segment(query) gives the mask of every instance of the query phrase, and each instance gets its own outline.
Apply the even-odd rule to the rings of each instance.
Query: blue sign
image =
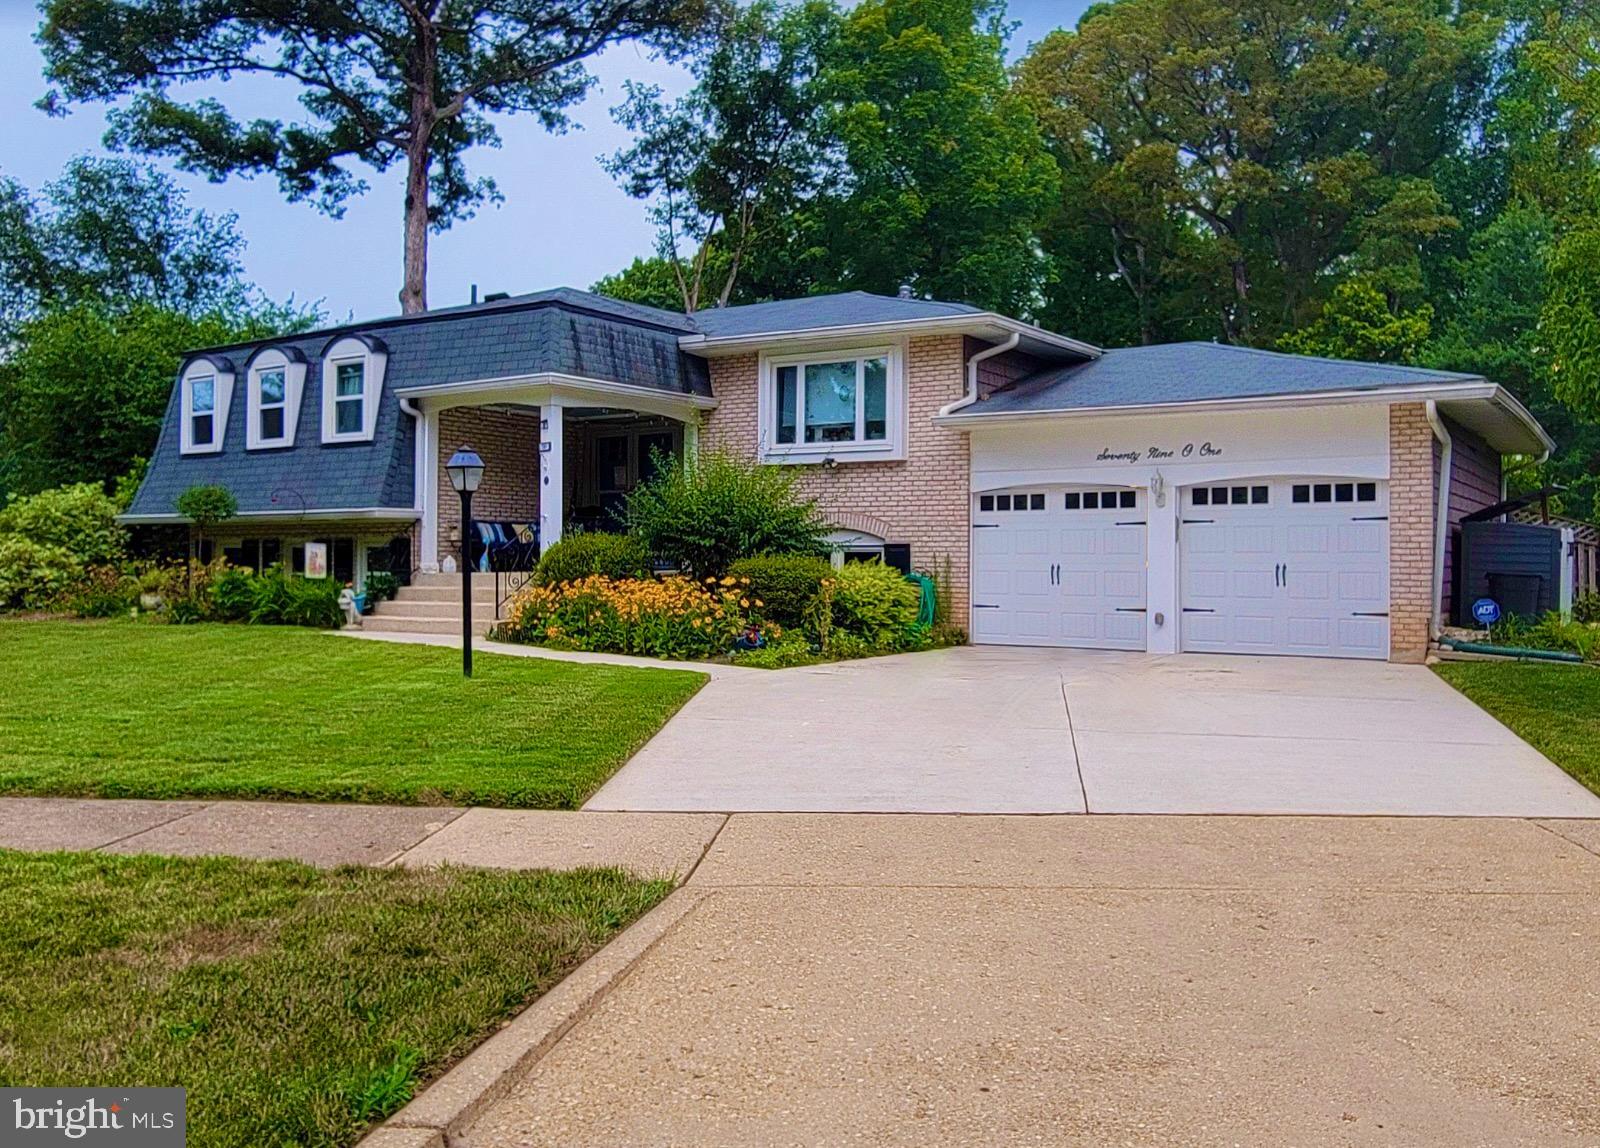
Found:
[[[1479,623],[1485,626],[1491,626],[1501,618],[1501,609],[1498,603],[1490,598],[1481,598],[1475,602],[1472,608],[1472,614]]]

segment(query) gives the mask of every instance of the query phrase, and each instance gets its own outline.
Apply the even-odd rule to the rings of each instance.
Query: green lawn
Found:
[[[1588,666],[1543,664],[1530,662],[1454,662],[1437,665],[1438,674],[1593,791],[1600,793],[1600,670]]]
[[[425,804],[456,803],[545,808],[575,808],[649,738],[707,679],[700,673],[565,663],[541,659],[479,654],[470,682],[461,677],[458,650],[362,641],[298,629],[236,625],[177,626],[121,622],[0,621],[0,793],[166,798],[271,798]]]
[[[611,870],[518,873],[462,870],[317,870],[288,862],[0,852],[0,1079],[10,1086],[181,1086],[187,1088],[188,1144],[208,1148],[354,1144],[366,1127],[402,1106],[412,1094],[670,891],[670,882],[641,882]]]

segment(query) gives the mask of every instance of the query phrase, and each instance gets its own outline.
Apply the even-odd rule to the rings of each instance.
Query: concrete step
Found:
[[[408,586],[399,589],[395,601],[436,602],[448,601],[459,602],[461,597],[461,588],[458,578],[451,586]],[[475,601],[493,601],[495,597],[495,588],[492,579],[474,578],[472,593]]]
[[[373,614],[362,619],[362,628],[371,632],[390,632],[444,634],[460,634],[461,622],[460,618],[438,618],[397,615]],[[474,632],[480,636],[487,633],[490,627],[487,621],[480,621]]]
[[[412,601],[398,599],[381,603],[375,607],[373,616],[392,616],[460,619],[462,611],[459,599],[454,601]],[[474,617],[493,621],[495,614],[493,600],[475,599],[473,606]]]
[[[462,578],[458,571],[452,574],[416,572],[412,575],[411,588],[429,589],[434,588],[459,588]],[[495,574],[474,571],[472,581],[475,588],[481,585],[493,586],[495,579]]]

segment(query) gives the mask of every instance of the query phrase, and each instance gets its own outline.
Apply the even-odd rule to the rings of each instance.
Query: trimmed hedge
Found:
[[[749,579],[751,597],[764,603],[757,611],[761,617],[776,622],[786,630],[797,630],[803,625],[807,608],[815,600],[824,580],[834,576],[834,571],[825,559],[808,555],[764,555],[738,560],[728,569],[731,576]]]
[[[540,559],[534,579],[540,586],[580,581],[595,574],[612,579],[642,578],[649,577],[652,569],[649,550],[641,540],[632,536],[593,531],[564,538],[550,547]]]

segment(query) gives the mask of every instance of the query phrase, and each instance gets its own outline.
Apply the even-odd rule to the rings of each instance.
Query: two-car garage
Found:
[[[1152,631],[1177,626],[1177,648],[1186,651],[1380,658],[1388,654],[1388,530],[1385,482],[1374,479],[1309,476],[1209,482],[1168,490],[1158,481],[1157,509],[1172,501],[1177,564],[1174,602],[1150,604],[1150,488],[1047,484],[978,493],[973,498],[973,640],[982,643],[1145,650]]]

